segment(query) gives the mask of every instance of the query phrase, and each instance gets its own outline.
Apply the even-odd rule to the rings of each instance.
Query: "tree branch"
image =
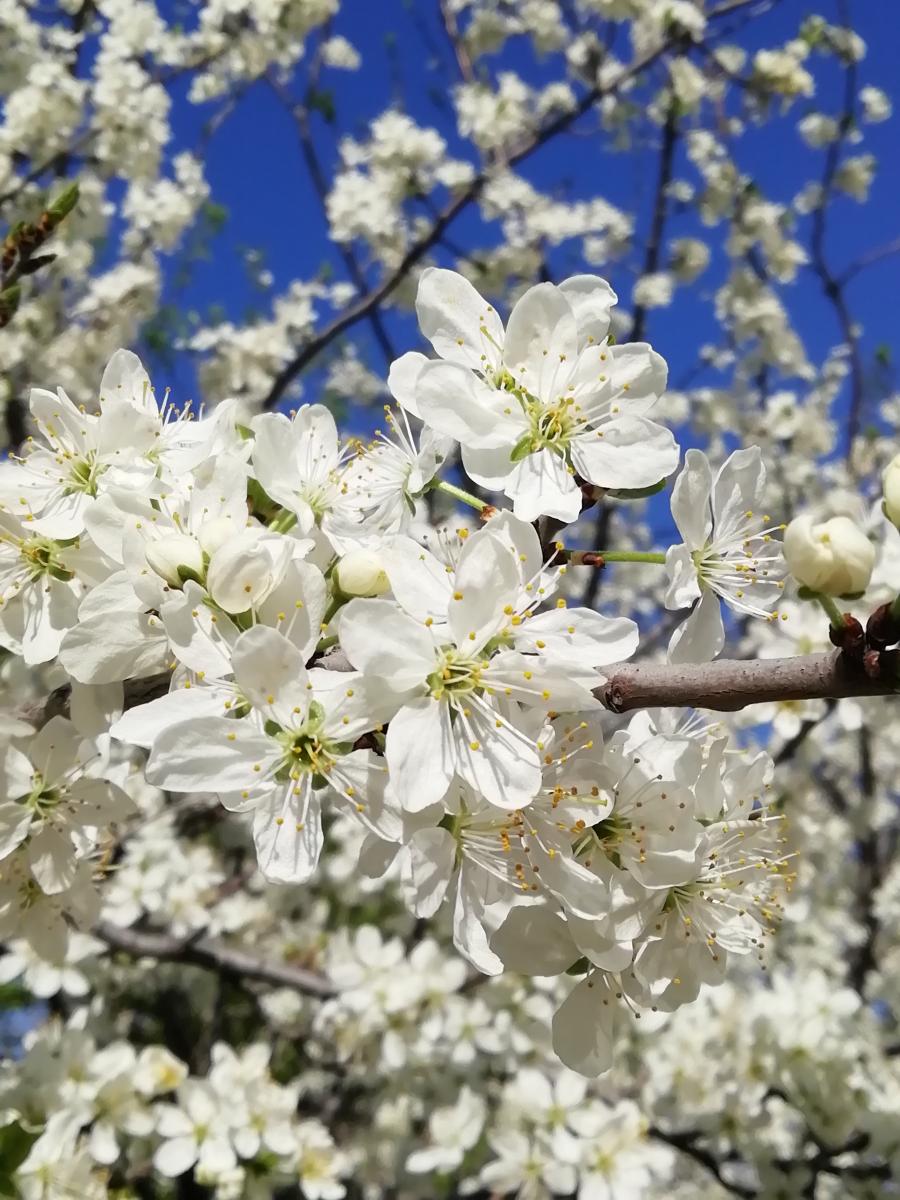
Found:
[[[870,678],[861,667],[839,650],[784,659],[722,660],[697,664],[647,663],[643,662],[614,664],[604,669],[608,681],[593,693],[609,711],[620,713],[651,707],[686,707],[707,708],[719,711],[737,711],[750,705],[785,700],[823,699],[896,694],[900,688],[896,650],[881,655],[882,669],[879,679]]]
[[[867,675],[860,664],[837,650],[781,659],[719,660],[705,663],[621,662],[602,668],[606,681],[593,693],[608,711],[619,713],[655,707],[706,708],[721,711],[737,711],[751,705],[788,700],[834,699],[869,696],[890,696],[900,693],[900,649],[881,652],[877,677]],[[40,728],[51,716],[68,714],[69,688],[65,685],[52,693],[42,705],[28,705],[14,714]],[[127,682],[125,705],[128,709],[165,693],[169,677],[160,675]],[[354,669],[341,648],[335,647],[314,661],[314,665],[327,670],[350,671]]]
[[[658,270],[668,212],[668,189],[672,180],[676,145],[678,140],[678,111],[674,96],[668,106],[660,149],[658,174],[650,229],[648,235],[641,276],[651,275]],[[634,310],[629,341],[638,342],[643,340],[646,325],[647,307],[639,303]]]
[[[106,922],[101,922],[89,931],[113,949],[135,958],[146,957],[193,965],[235,978],[256,980],[275,986],[288,987],[305,994],[326,998],[335,994],[335,989],[328,979],[315,971],[285,963],[260,960],[241,950],[207,937],[178,938],[171,934],[136,930],[132,928],[121,928]]]
[[[266,76],[267,82],[292,118],[296,126],[301,150],[313,188],[318,198],[323,214],[327,218],[328,181],[318,156],[310,125],[308,110],[304,104],[295,104],[274,73],[270,71]],[[365,295],[367,286],[365,274],[352,247],[338,242],[337,248],[359,297]],[[374,336],[389,366],[398,356],[388,334],[379,311],[376,307],[367,315]],[[308,84],[310,89],[317,86],[317,71]]]
[[[854,126],[857,100],[858,71],[855,61],[851,58],[845,65],[843,110],[838,123],[838,136],[828,145],[822,177],[820,202],[813,216],[810,246],[812,268],[819,279],[826,297],[833,307],[848,354],[850,381],[850,396],[847,423],[846,461],[850,461],[855,441],[860,429],[865,398],[865,377],[858,333],[844,292],[844,281],[831,269],[826,248],[826,232],[827,218],[844,146]],[[840,17],[846,27],[850,28],[849,0],[839,0]]]
[[[667,1131],[652,1125],[648,1132],[649,1136],[674,1148],[692,1160],[715,1178],[723,1189],[736,1196],[750,1200],[758,1194],[755,1189],[736,1183],[729,1182],[725,1177],[722,1170],[722,1162],[710,1151],[697,1143],[701,1135],[692,1131]]]
[[[276,376],[262,406],[265,410],[275,406],[293,381],[332,341],[361,320],[368,318],[371,312],[397,289],[412,269],[440,240],[446,230],[464,210],[478,198],[495,172],[518,165],[557,134],[566,130],[603,98],[614,93],[680,43],[680,35],[668,39],[623,69],[610,82],[590,88],[572,109],[564,112],[548,122],[488,170],[479,172],[461,192],[443,208],[431,229],[411,245],[397,266],[375,287],[341,312],[315,338],[303,345]],[[727,0],[706,14],[709,21],[749,6],[758,0]]]

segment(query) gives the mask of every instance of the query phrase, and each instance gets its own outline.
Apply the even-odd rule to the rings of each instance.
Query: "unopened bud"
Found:
[[[900,455],[896,455],[884,470],[882,478],[884,497],[884,512],[888,519],[896,526],[900,527]]]
[[[335,569],[335,579],[338,587],[345,596],[372,597],[381,595],[389,590],[390,584],[379,557],[373,552],[365,549],[351,550],[341,558]]]
[[[239,533],[243,532],[243,527],[239,528],[233,519],[226,517],[218,517],[204,522],[198,530],[197,537],[202,548],[210,557],[218,550],[224,546]]]
[[[863,592],[869,583],[876,558],[876,550],[864,532],[849,517],[839,516],[817,524],[809,514],[794,519],[785,530],[783,545],[784,556],[791,573],[799,583],[812,590],[826,595],[839,596]]]
[[[53,201],[48,208],[47,212],[53,226],[58,224],[73,210],[79,199],[79,188],[77,183],[73,183],[63,190]]]
[[[195,539],[185,534],[171,533],[147,544],[145,554],[148,565],[172,587],[180,588],[186,578],[201,578],[204,567],[201,547]]]
[[[292,540],[275,535],[262,534],[257,529],[249,529],[229,538],[211,555],[207,572],[207,588],[212,598],[224,611],[234,614],[242,613],[261,604],[281,579],[292,552]]]

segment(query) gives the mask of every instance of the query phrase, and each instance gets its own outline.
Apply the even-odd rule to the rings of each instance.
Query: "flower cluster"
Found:
[[[645,415],[665,386],[665,364],[647,345],[613,344],[608,333],[613,291],[591,275],[530,289],[518,302],[506,327],[461,275],[429,269],[419,287],[419,318],[440,359],[407,353],[391,370],[391,386],[403,406],[374,443],[342,442],[330,411],[319,404],[238,424],[232,404],[200,418],[158,402],[139,359],[120,350],[103,373],[97,414],[79,411],[62,391],[31,394],[37,436],[0,477],[7,579],[0,616],[0,641],[32,665],[57,660],[71,681],[73,720],[55,717],[31,738],[14,729],[5,758],[3,914],[47,959],[62,961],[67,920],[88,925],[100,902],[91,877],[116,855],[117,830],[134,802],[107,774],[146,751],[145,782],[175,796],[213,796],[251,830],[259,871],[272,883],[305,884],[317,873],[328,827],[339,816],[359,828],[359,867],[373,879],[395,870],[411,914],[429,919],[447,904],[457,949],[479,972],[582,976],[554,1021],[554,1045],[565,1063],[591,1074],[610,1067],[613,1025],[620,1012],[673,1009],[723,977],[728,956],[758,950],[777,919],[787,860],[779,820],[766,815],[767,760],[729,763],[724,740],[705,730],[664,732],[641,718],[613,733],[598,716],[605,668],[635,653],[637,624],[566,602],[567,550],[538,534],[547,518],[570,521],[600,493],[660,485],[678,462],[675,438]],[[778,594],[767,578],[776,558],[747,507],[763,479],[757,450],[733,455],[713,484],[702,454],[679,477],[672,505],[688,541],[665,556],[677,604],[702,597],[685,630],[695,653],[711,606],[719,632],[705,644],[707,658],[721,648],[720,596],[740,611],[766,615],[744,593]],[[470,476],[512,498],[513,511],[491,512],[479,529],[433,530],[422,515],[425,492],[443,488],[467,496],[438,476],[457,439]],[[172,926],[202,928],[202,894],[216,882],[195,862],[193,891],[172,880],[182,907]],[[160,904],[143,889],[116,899],[119,925]]]
[[[832,663],[842,692],[890,691],[900,642],[900,465],[890,306],[858,305],[862,282],[890,269],[898,244],[872,245],[892,98],[883,90],[891,5],[771,20],[764,4],[687,0],[453,0],[396,13],[325,0],[105,0],[35,4],[0,2],[0,321],[2,329],[0,508],[0,1027],[0,1189],[23,1199],[402,1200],[461,1195],[560,1200],[879,1200],[898,1189],[900,832],[890,700],[778,683]],[[78,200],[31,273],[20,271],[15,242],[72,182]],[[715,682],[745,674],[768,681],[767,702],[715,717],[646,704],[742,700]],[[126,345],[203,403],[173,406]],[[265,107],[267,137],[227,146]]]

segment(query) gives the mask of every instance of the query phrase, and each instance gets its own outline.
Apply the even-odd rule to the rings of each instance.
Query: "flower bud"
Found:
[[[148,565],[172,587],[180,588],[187,577],[201,578],[204,568],[202,551],[199,544],[194,538],[182,533],[171,533],[146,544],[145,555]]]
[[[211,556],[219,549],[244,530],[243,526],[239,527],[230,517],[217,517],[203,523],[199,529],[197,536],[202,549]]]
[[[866,535],[849,517],[841,516],[816,524],[811,516],[805,515],[794,519],[786,529],[783,542],[784,555],[790,572],[800,584],[826,595],[844,595],[862,592],[868,585],[875,562],[876,550]]]
[[[900,455],[896,455],[887,466],[884,471],[882,477],[884,497],[884,512],[888,519],[900,529]]]
[[[371,597],[382,595],[389,590],[390,584],[379,557],[371,551],[363,549],[351,550],[341,558],[335,569],[335,580],[340,591],[346,596]]]
[[[207,588],[214,602],[226,612],[234,614],[242,613],[261,604],[281,579],[293,551],[292,539],[254,529],[241,532],[223,544],[211,555],[207,573]]]

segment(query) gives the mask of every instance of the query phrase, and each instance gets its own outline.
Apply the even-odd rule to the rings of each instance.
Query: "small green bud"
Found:
[[[77,183],[73,183],[62,191],[49,206],[47,210],[50,220],[51,226],[56,227],[75,207],[79,198],[79,187]]]

